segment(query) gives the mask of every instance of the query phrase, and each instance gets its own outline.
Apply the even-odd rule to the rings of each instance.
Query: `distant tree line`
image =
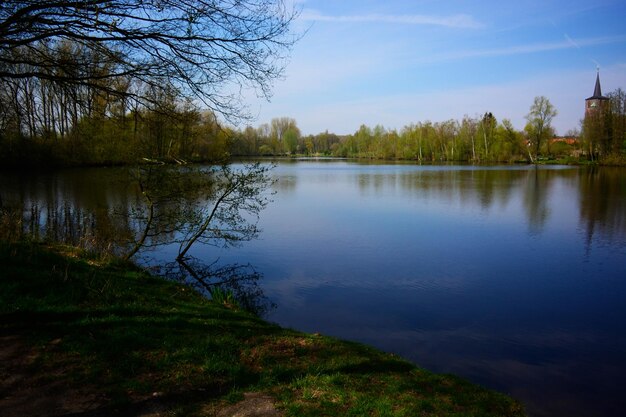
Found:
[[[273,119],[270,124],[263,124],[256,129],[249,127],[242,131],[233,132],[230,153],[234,155],[280,156],[286,155],[326,156],[373,159],[394,159],[413,160],[425,162],[452,161],[470,161],[481,162],[499,160],[507,161],[524,158],[526,154],[523,135],[515,130],[507,119],[500,125],[490,112],[481,117],[474,118],[466,117],[460,122],[452,120],[441,122],[422,122],[404,127],[399,131],[378,125],[373,127],[362,125],[354,134],[339,136],[328,131],[313,135],[302,136],[294,119],[285,118]]]
[[[225,126],[214,112],[200,109],[198,105],[177,93],[176,89],[144,85],[141,93],[154,102],[154,106],[139,105],[114,94],[106,94],[83,85],[60,89],[53,84],[37,79],[20,79],[6,84],[0,95],[0,157],[4,164],[92,165],[132,163],[146,159],[166,161],[222,161],[234,156],[328,156],[353,158],[410,160],[427,163],[448,162],[493,162],[534,161],[544,158],[573,158],[623,163],[626,147],[626,95],[621,88],[609,94],[610,101],[601,114],[582,121],[582,133],[570,130],[567,141],[555,138],[551,122],[557,111],[545,97],[536,97],[530,109],[524,131],[516,130],[508,118],[498,121],[493,113],[488,112],[480,116],[437,122],[426,121],[408,125],[399,130],[362,125],[355,133],[341,136],[326,131],[315,135],[302,135],[295,119],[286,117],[276,118],[255,128],[250,126],[240,129]]]
[[[593,137],[589,119],[582,124],[583,134],[576,130],[568,131],[565,138],[557,138],[551,122],[558,112],[547,98],[542,96],[535,98],[526,117],[527,122],[523,130],[516,130],[509,119],[498,121],[493,113],[487,112],[480,116],[466,116],[461,120],[449,120],[441,122],[424,121],[408,125],[399,130],[386,128],[380,125],[372,127],[363,124],[354,134],[340,136],[327,132],[305,136],[301,135],[295,120],[287,118],[274,119],[270,124],[264,124],[256,129],[248,127],[241,131],[231,131],[231,147],[226,151],[233,155],[269,155],[280,156],[284,155],[327,156],[372,159],[395,159],[434,163],[439,162],[502,162],[525,161],[534,162],[538,159],[562,158],[595,160],[601,151],[605,158],[617,155],[621,158],[626,152],[626,139],[625,132],[626,118],[624,93],[619,89],[609,95],[610,103],[604,115],[598,119],[605,128],[604,143]]]
[[[143,93],[155,103],[154,107],[133,105],[116,95],[104,95],[85,86],[60,90],[43,81],[21,79],[9,84],[7,89],[0,92],[0,156],[5,164],[22,163],[69,165],[134,163],[143,159],[154,159],[164,161],[222,161],[234,156],[328,156],[353,158],[410,160],[427,163],[448,162],[493,162],[534,161],[544,158],[568,158],[623,162],[626,146],[626,94],[620,89],[610,94],[610,102],[601,117],[587,118],[582,124],[582,133],[570,131],[567,140],[555,138],[551,122],[557,111],[545,97],[536,97],[530,109],[524,131],[516,130],[508,119],[498,121],[493,113],[488,112],[480,116],[437,122],[424,121],[408,125],[399,130],[362,125],[355,133],[341,136],[326,131],[315,135],[302,135],[295,119],[286,117],[276,118],[255,128],[250,126],[240,129],[224,126],[214,112],[201,109],[191,101],[177,94],[175,89],[145,87]]]
[[[450,120],[439,122],[426,121],[411,124],[397,130],[378,125],[372,127],[362,124],[354,134],[340,136],[327,132],[305,136],[301,135],[295,120],[287,118],[274,119],[270,124],[264,124],[257,128],[247,127],[242,131],[231,131],[229,154],[245,156],[291,155],[348,157],[352,158],[412,160],[422,162],[504,162],[525,161],[534,162],[540,159],[596,160],[626,164],[626,95],[620,88],[608,95],[609,103],[602,113],[581,121],[582,132],[576,129],[568,131],[564,137],[556,137],[552,122],[558,111],[546,97],[540,96],[535,98],[526,117],[527,122],[523,130],[516,130],[509,119],[498,120],[491,111],[475,117],[466,116],[461,120]]]

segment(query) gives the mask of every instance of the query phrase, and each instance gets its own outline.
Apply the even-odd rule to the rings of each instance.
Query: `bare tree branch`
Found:
[[[272,82],[283,74],[286,55],[296,40],[288,28],[296,16],[295,10],[289,10],[281,0],[6,0],[0,3],[0,79],[38,78],[61,84],[88,84],[100,79],[124,77],[150,85],[162,85],[165,80],[187,98],[199,99],[209,108],[231,120],[246,114],[244,108],[237,96],[237,91],[243,87],[253,87],[268,99]],[[53,53],[62,43],[74,43],[88,51],[99,54],[110,63],[110,71],[91,77],[84,74],[85,61],[79,59],[72,61]]]

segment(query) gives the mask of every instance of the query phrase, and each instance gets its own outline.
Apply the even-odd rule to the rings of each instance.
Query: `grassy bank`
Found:
[[[151,276],[127,264],[91,262],[73,249],[27,244],[0,244],[0,327],[2,348],[0,413],[4,416],[43,415],[233,415],[240,400],[269,400],[276,408],[257,415],[326,416],[523,416],[522,407],[506,396],[480,388],[455,377],[429,373],[399,358],[362,345],[280,328],[241,311],[207,300],[186,287]],[[90,399],[81,403],[78,398]]]

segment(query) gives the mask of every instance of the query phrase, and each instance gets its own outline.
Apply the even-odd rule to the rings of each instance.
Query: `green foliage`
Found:
[[[219,304],[227,306],[236,308],[240,308],[240,307],[235,297],[234,293],[230,290],[223,290],[221,287],[217,286],[212,288],[210,293],[212,301]]]
[[[333,156],[375,159],[392,159],[413,160],[426,163],[467,161],[472,162],[506,162],[524,159],[522,135],[513,129],[509,121],[505,119],[502,124],[498,124],[490,112],[481,119],[472,119],[466,116],[460,123],[454,120],[433,123],[429,122],[414,124],[405,127],[399,132],[378,126],[374,130],[364,125],[354,134],[343,138],[332,150]]]
[[[68,137],[62,137],[56,142],[47,142],[41,137],[25,140],[0,141],[0,157],[4,156],[6,164],[30,162],[52,165],[93,165],[130,163],[144,159],[168,161],[222,161],[232,156],[244,156],[317,155],[373,159],[400,159],[424,162],[467,161],[481,162],[496,161],[505,162],[524,159],[525,152],[522,135],[513,129],[507,120],[499,124],[490,112],[480,119],[464,118],[461,123],[451,120],[436,123],[428,122],[409,125],[399,131],[387,129],[379,125],[373,128],[363,125],[354,134],[341,137],[328,132],[302,137],[295,120],[288,118],[273,119],[271,125],[262,125],[256,129],[249,126],[240,131],[220,126],[212,113],[202,113],[188,103],[180,103],[172,96],[162,94],[157,97],[164,102],[158,108],[133,111],[121,117],[84,118]],[[163,107],[168,107],[167,113],[160,112]]]
[[[287,117],[277,118],[256,128],[248,126],[241,130],[221,126],[214,113],[201,111],[190,102],[182,99],[174,89],[165,87],[160,91],[146,91],[156,103],[153,107],[115,111],[115,101],[104,105],[107,109],[104,115],[82,116],[73,127],[64,131],[44,130],[42,134],[26,135],[24,129],[15,132],[8,122],[0,133],[0,159],[6,166],[29,164],[38,166],[53,165],[83,165],[126,164],[147,159],[165,161],[224,161],[233,156],[276,156],[287,155],[328,156],[371,159],[390,159],[411,160],[423,163],[450,162],[496,162],[533,161],[540,157],[577,157],[583,154],[591,159],[604,158],[618,159],[626,150],[626,96],[620,88],[610,95],[611,103],[602,117],[588,117],[583,125],[582,142],[567,146],[553,140],[554,134],[551,123],[557,112],[546,97],[536,97],[531,107],[523,133],[516,130],[508,119],[498,120],[490,111],[479,117],[465,116],[461,121],[421,122],[408,125],[398,131],[378,125],[374,127],[363,125],[353,134],[340,137],[327,131],[316,135],[302,136],[295,120]]]
[[[554,134],[551,124],[553,118],[557,115],[557,111],[547,98],[543,96],[539,96],[534,99],[529,112],[526,116],[527,122],[525,127],[525,131],[529,141],[529,156],[534,162],[540,154],[542,145],[547,144],[548,155],[550,152],[550,141]]]
[[[232,131],[220,127],[212,113],[200,113],[196,108],[183,104],[175,104],[166,114],[157,109],[145,109],[129,113],[121,117],[83,118],[69,131],[53,140],[38,136],[20,138],[17,133],[6,130],[0,132],[0,161],[6,166],[28,166],[39,167],[132,164],[148,159],[167,161],[221,161],[228,156],[232,138]]]
[[[626,153],[626,93],[620,88],[608,94],[608,101],[602,102],[599,108],[589,112],[584,119],[582,133],[585,153],[590,160],[599,162],[609,165],[623,165]]]
[[[626,166],[626,152],[623,151],[619,153],[611,153],[602,158],[602,165],[613,166],[622,166],[622,167]]]

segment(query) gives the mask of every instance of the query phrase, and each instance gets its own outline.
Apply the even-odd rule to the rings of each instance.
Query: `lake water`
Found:
[[[458,374],[472,381],[509,394],[523,402],[531,416],[618,416],[626,410],[626,397],[623,392],[626,369],[626,169],[602,168],[510,166],[423,166],[408,164],[371,164],[334,160],[281,161],[273,171],[276,180],[274,200],[261,215],[260,224],[263,230],[260,239],[244,243],[242,247],[227,250],[195,246],[192,254],[208,262],[249,262],[263,276],[259,284],[266,298],[275,304],[265,317],[287,327],[363,342],[400,355],[434,372]],[[43,176],[1,176],[5,206],[18,193],[22,201],[39,201],[41,206],[71,206],[68,213],[80,212],[85,226],[103,221],[103,215],[84,215],[90,210],[101,210],[132,202],[122,169],[69,171]],[[171,247],[150,253],[151,259],[166,259],[175,253]]]

